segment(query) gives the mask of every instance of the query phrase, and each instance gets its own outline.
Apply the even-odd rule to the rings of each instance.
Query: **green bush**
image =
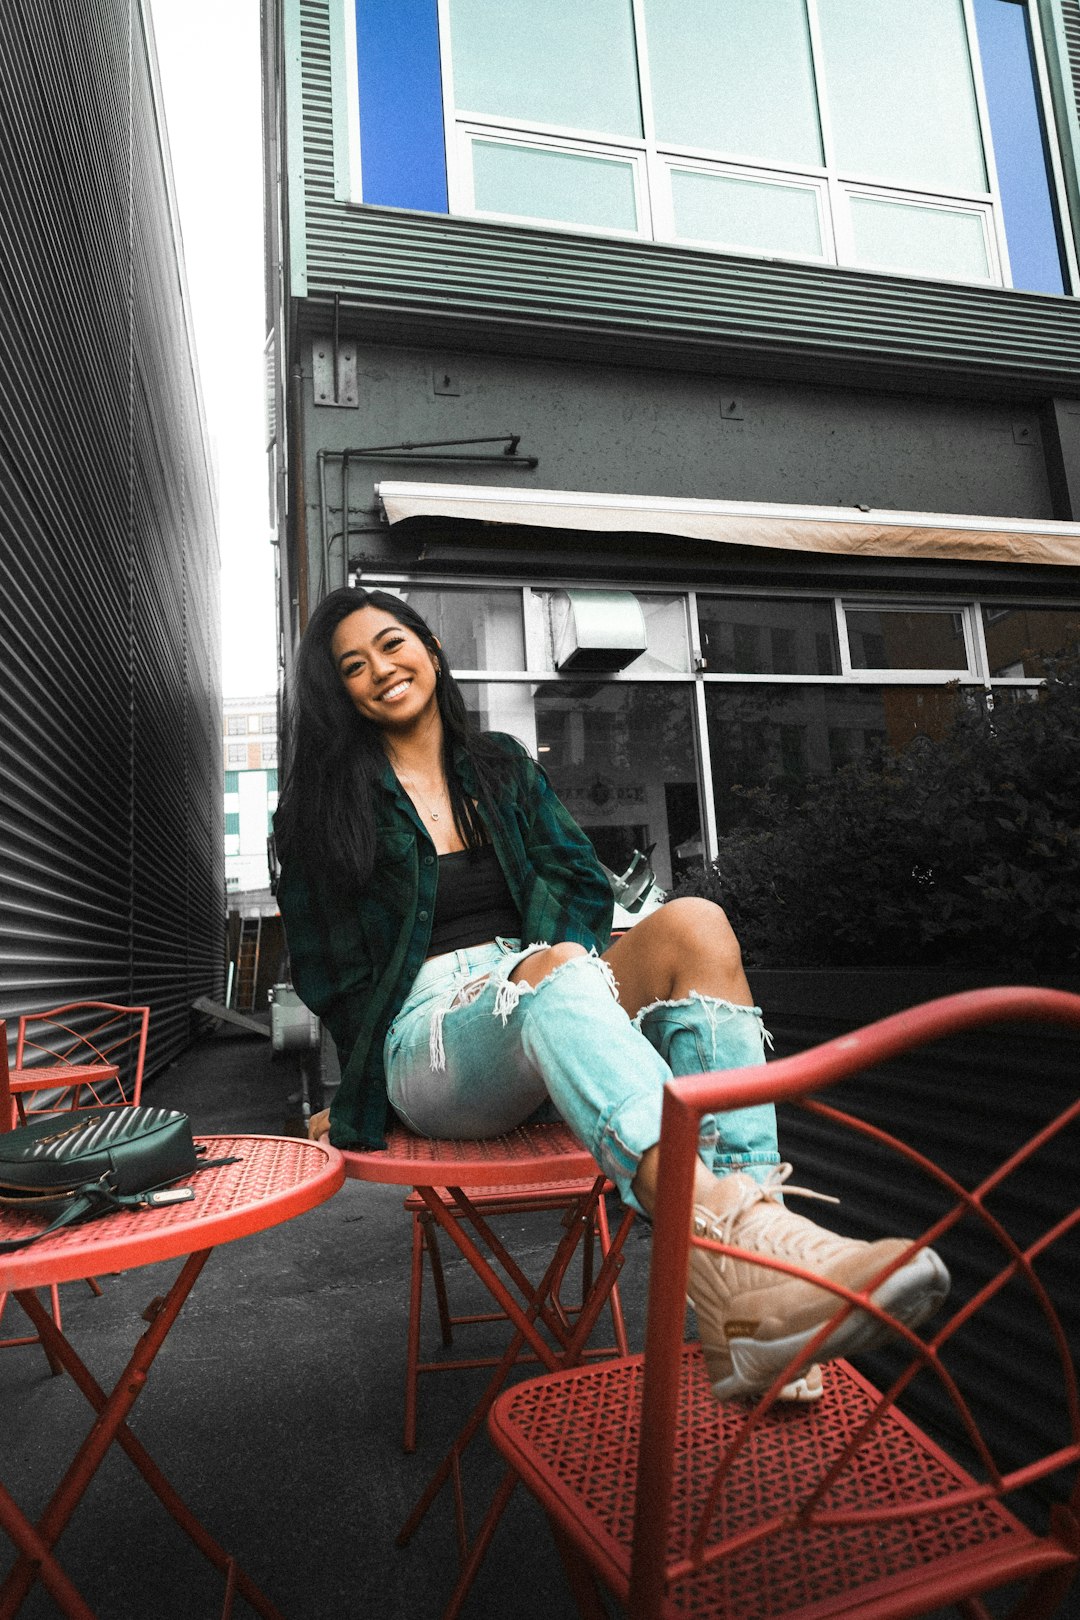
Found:
[[[1053,663],[1037,702],[999,698],[993,711],[962,712],[944,741],[917,738],[901,754],[860,761],[808,784],[798,805],[782,790],[738,790],[742,824],[722,838],[717,863],[678,885],[677,894],[703,894],[723,905],[742,941],[746,962],[753,966],[967,965],[1064,974],[1080,962],[1080,658]]]

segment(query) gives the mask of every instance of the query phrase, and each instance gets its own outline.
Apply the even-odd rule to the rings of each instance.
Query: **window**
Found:
[[[868,609],[848,606],[845,616],[852,669],[925,670],[966,671],[970,668],[963,614],[952,610],[918,609]]]
[[[247,744],[230,743],[227,748],[227,760],[230,765],[247,765]]]
[[[639,852],[649,851],[659,882],[668,889],[684,870],[716,852],[722,832],[755,815],[755,790],[770,788],[797,805],[811,780],[878,753],[942,737],[964,709],[1035,700],[1050,659],[1080,649],[1080,602],[950,599],[773,591],[649,588],[568,583],[483,586],[396,579],[386,583],[424,613],[442,640],[478,726],[515,735],[537,758],[613,873],[625,873]],[[573,656],[566,656],[566,620],[574,612]]]
[[[276,766],[277,760],[277,743],[275,739],[274,741],[263,741],[261,745],[261,764],[264,766]]]
[[[700,596],[697,600],[704,668],[713,673],[834,675],[841,673],[832,602],[816,600]]]
[[[517,669],[524,665],[524,651],[521,592],[447,587],[411,586],[396,592],[428,622],[438,627],[439,637],[452,667],[464,669]]]
[[[224,793],[235,793],[238,789],[238,772],[226,770],[224,778]]]
[[[991,608],[983,605],[982,618],[986,644],[989,673],[992,679],[1039,677],[1046,673],[1045,658],[1080,652],[1080,607],[1073,609],[1037,608],[1013,606]]]
[[[350,102],[337,114],[355,134],[344,194],[351,199],[685,242],[723,250],[785,256],[1060,293],[1068,287],[1056,135],[1046,114],[1048,83],[1035,0],[653,0],[422,0],[397,8],[376,0],[341,0],[357,73],[339,72],[339,102],[358,84],[359,116]]]
[[[227,812],[225,815],[225,824],[224,829],[226,836],[234,835],[238,836],[240,831],[240,819],[239,812]]]
[[[226,717],[226,734],[232,736],[246,734],[247,726],[246,717],[242,715],[230,715]]]
[[[259,729],[263,734],[276,732],[277,726],[276,717],[274,713],[262,712],[259,717]]]

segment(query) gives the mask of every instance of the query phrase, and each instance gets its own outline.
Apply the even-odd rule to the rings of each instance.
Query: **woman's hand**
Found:
[[[328,1137],[330,1128],[330,1109],[325,1109],[309,1117],[308,1125],[308,1136],[310,1140],[316,1142],[324,1138]]]

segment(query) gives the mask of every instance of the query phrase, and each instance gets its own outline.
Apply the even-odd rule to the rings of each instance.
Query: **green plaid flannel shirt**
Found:
[[[383,1060],[384,1038],[427,955],[435,904],[439,860],[426,829],[388,766],[374,798],[379,850],[372,879],[362,894],[345,899],[320,866],[317,852],[282,864],[277,896],[289,946],[293,984],[306,1005],[323,1020],[338,1049],[343,1077],[331,1109],[331,1142],[340,1147],[384,1148],[388,1108]],[[517,766],[492,815],[479,810],[522,920],[522,942],[575,942],[602,952],[609,943],[613,903],[611,890],[591,843],[553,792],[544,773],[514,738],[492,734],[516,759]],[[466,755],[456,761],[464,790],[476,800],[478,791]]]

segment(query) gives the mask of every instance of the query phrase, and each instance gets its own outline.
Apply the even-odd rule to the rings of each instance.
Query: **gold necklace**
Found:
[[[410,795],[414,795],[431,820],[437,823],[441,818],[441,812],[432,808],[426,799],[420,792],[416,784],[410,779],[399,776],[398,780]],[[444,791],[446,786],[444,782]]]

